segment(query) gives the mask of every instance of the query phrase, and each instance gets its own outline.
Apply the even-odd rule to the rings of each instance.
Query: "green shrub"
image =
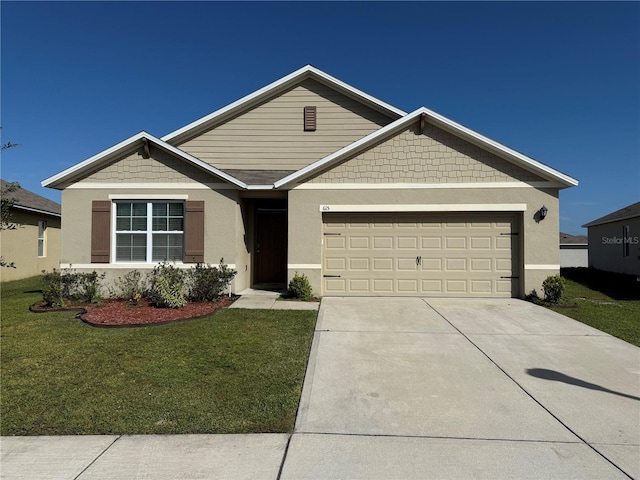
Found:
[[[52,272],[42,271],[42,292],[43,300],[47,306],[56,307],[64,307],[65,303],[63,293],[61,277],[61,272],[54,268]]]
[[[288,288],[288,295],[293,298],[297,298],[303,300],[309,300],[312,298],[313,294],[308,278],[304,274],[300,275],[296,272],[293,278],[289,283]]]
[[[73,298],[82,302],[91,303],[100,302],[102,299],[100,282],[105,278],[105,273],[99,274],[95,271],[88,273],[75,273],[74,282],[72,292]],[[64,274],[63,278],[67,276]]]
[[[101,287],[100,283],[105,277],[104,273],[100,275],[95,271],[88,273],[78,273],[74,271],[63,272],[54,268],[52,272],[42,271],[42,281],[43,285],[42,289],[44,302],[48,305],[54,307],[64,307],[68,300],[89,303],[99,302],[102,298],[101,293]]]
[[[183,306],[187,303],[184,292],[185,288],[184,281],[185,273],[180,269],[171,264],[163,262],[156,266],[153,271],[149,273],[149,296],[154,305],[163,308],[178,308]]]
[[[113,295],[114,297],[125,300],[131,300],[138,299],[146,293],[147,287],[146,282],[139,270],[133,270],[120,277],[116,278],[114,282],[115,288]]]
[[[198,263],[193,269],[189,270],[188,275],[189,292],[188,297],[190,301],[199,302],[218,300],[223,294],[225,290],[237,273],[234,269],[229,269],[221,258],[219,267]]]
[[[558,275],[550,276],[545,279],[542,285],[544,291],[545,297],[545,301],[551,304],[557,304],[560,300],[564,292],[565,287],[565,283],[563,278]]]

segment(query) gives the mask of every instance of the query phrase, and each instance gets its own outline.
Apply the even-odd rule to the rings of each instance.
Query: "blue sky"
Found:
[[[469,2],[258,2],[1,2],[1,138],[21,145],[2,154],[1,177],[59,202],[60,192],[40,187],[40,181],[113,145],[142,130],[161,137],[309,63],[406,112],[424,106],[580,180],[580,186],[561,191],[561,231],[583,233],[580,225],[640,199],[640,2]]]

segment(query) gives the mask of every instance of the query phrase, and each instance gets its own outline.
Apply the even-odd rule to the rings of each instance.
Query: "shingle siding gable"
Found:
[[[536,175],[435,126],[426,124],[423,135],[417,135],[417,126],[411,127],[310,180],[311,183],[440,183],[540,181],[545,180]]]

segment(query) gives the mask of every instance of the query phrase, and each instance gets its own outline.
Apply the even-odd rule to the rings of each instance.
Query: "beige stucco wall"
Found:
[[[164,197],[170,199],[172,195],[186,195],[186,200],[200,200],[205,202],[205,263],[216,264],[223,258],[226,264],[232,265],[236,263],[237,241],[240,235],[235,229],[244,229],[239,220],[238,192],[232,189],[216,191],[206,188],[195,188],[182,189],[178,186],[171,188],[158,189],[150,188],[84,189],[76,187],[62,191],[62,249],[60,261],[62,265],[70,265],[78,271],[90,271],[94,270],[107,273],[106,283],[110,283],[115,277],[120,276],[130,269],[124,264],[91,264],[91,208],[93,200],[109,200],[109,195],[121,195],[143,200],[146,198],[154,200]],[[235,291],[235,283],[244,284],[246,274],[240,271],[233,285]],[[137,264],[136,269],[143,271],[151,270],[153,265],[146,266]]]
[[[321,205],[379,205],[482,204],[486,205],[505,204],[526,204],[526,210],[521,215],[520,250],[521,280],[520,295],[524,295],[535,289],[541,294],[541,283],[548,276],[558,273],[559,258],[558,239],[559,217],[557,188],[539,189],[531,187],[518,188],[384,189],[367,189],[349,190],[331,189],[323,190],[295,189],[289,192],[289,230],[288,275],[291,279],[296,272],[307,274],[317,295],[321,293],[322,233],[322,218]],[[536,222],[536,213],[544,204],[548,209],[547,217],[540,222]],[[300,264],[311,268],[299,268]]]
[[[183,150],[221,169],[247,169],[292,170],[301,168],[357,140],[391,122],[388,117],[314,80],[309,79],[274,98],[205,133],[178,145]],[[303,110],[305,106],[317,106],[317,131],[303,132]]]
[[[636,275],[640,275],[640,217],[618,221],[588,228],[588,254],[589,266],[606,271]],[[623,252],[623,228],[626,224],[630,226],[629,239],[629,257],[624,257]]]
[[[0,268],[0,275],[1,281],[7,281],[25,278],[41,274],[41,270],[51,270],[59,267],[61,242],[60,218],[46,215],[16,210],[12,211],[12,220],[16,225],[16,229],[0,231],[0,254],[6,262],[14,262],[17,268]],[[47,227],[45,237],[45,257],[38,257],[38,220],[43,220],[47,222]]]
[[[311,179],[310,183],[448,183],[530,181],[539,181],[544,180],[536,175],[439,128],[428,124],[422,135],[416,135],[417,126],[411,126],[404,131],[331,169]]]

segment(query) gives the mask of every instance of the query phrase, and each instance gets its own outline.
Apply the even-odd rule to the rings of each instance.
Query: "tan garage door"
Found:
[[[355,296],[382,295],[467,296],[500,296],[509,297],[518,295],[518,237],[516,216],[508,213],[384,214],[334,214],[323,215],[323,294]]]

